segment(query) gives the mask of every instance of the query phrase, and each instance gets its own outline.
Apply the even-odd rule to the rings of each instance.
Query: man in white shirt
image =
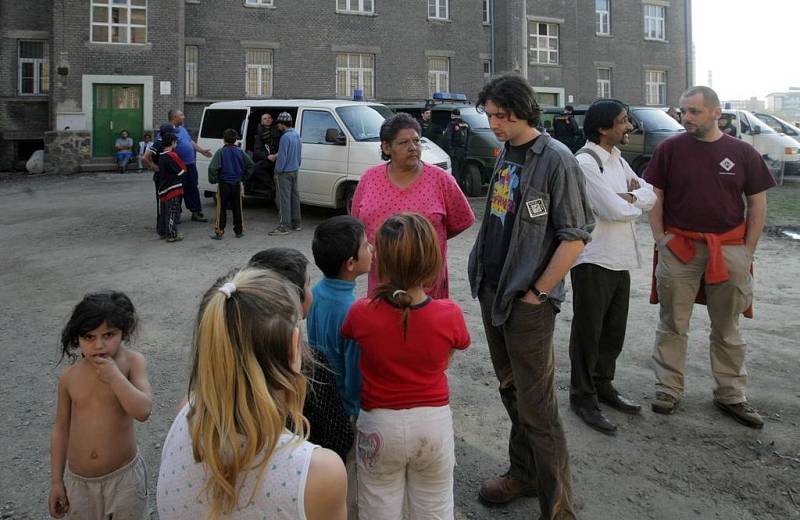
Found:
[[[596,224],[589,242],[571,270],[573,293],[573,317],[570,340],[571,375],[570,407],[589,427],[606,434],[614,434],[618,428],[604,416],[598,405],[598,400],[628,414],[640,414],[641,406],[621,396],[613,386],[616,362],[624,342],[629,304],[630,278],[629,269],[641,267],[641,260],[635,228],[636,219],[645,211],[653,207],[656,197],[651,185],[638,177],[622,157],[617,145],[627,142],[629,132],[633,129],[628,119],[627,105],[615,100],[598,100],[590,106],[585,116],[584,127],[587,143],[576,155],[586,180],[586,194],[593,208]]]

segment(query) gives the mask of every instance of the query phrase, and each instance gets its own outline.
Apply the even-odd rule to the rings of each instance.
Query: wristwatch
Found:
[[[546,302],[549,298],[549,297],[548,293],[541,291],[539,291],[535,286],[531,286],[531,290],[535,296],[537,296],[538,299],[540,303],[542,303]]]

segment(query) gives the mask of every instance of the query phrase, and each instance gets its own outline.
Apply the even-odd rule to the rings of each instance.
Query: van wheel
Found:
[[[352,213],[352,207],[353,199],[356,187],[356,184],[349,184],[345,187],[344,196],[344,207],[346,214],[351,215]]]
[[[481,195],[482,191],[482,183],[480,170],[476,164],[468,164],[465,169],[462,176],[462,188],[465,194],[469,197],[476,197]]]
[[[649,164],[649,161],[641,161],[634,169],[635,172],[638,177],[643,178],[646,170]]]
[[[203,193],[204,197],[207,198],[214,198],[216,193],[216,192],[208,190],[204,190]]]

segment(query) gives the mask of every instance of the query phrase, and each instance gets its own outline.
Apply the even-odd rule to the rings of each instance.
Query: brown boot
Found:
[[[484,481],[479,491],[479,499],[483,502],[490,505],[496,505],[505,504],[515,499],[523,496],[532,497],[537,496],[537,488],[536,484],[512,478],[505,474],[504,475]]]

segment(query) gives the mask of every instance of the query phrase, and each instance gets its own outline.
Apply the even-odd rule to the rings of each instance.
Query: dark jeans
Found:
[[[187,164],[185,173],[183,175],[183,187],[184,193],[183,197],[186,208],[193,213],[202,212],[202,208],[198,185],[198,174],[195,163],[191,164]]]
[[[231,210],[233,215],[233,228],[236,235],[241,234],[243,230],[242,198],[241,187],[241,183],[233,183],[219,182],[217,186],[216,199],[216,210],[215,233],[219,235],[223,235],[227,221],[227,210]]]
[[[554,388],[554,363],[553,334],[556,312],[551,303],[536,305],[515,300],[509,318],[501,327],[491,325],[491,312],[495,294],[494,290],[482,287],[479,293],[479,301],[492,362],[499,384],[500,395],[511,421],[511,432],[509,441],[510,477],[537,484],[540,507],[543,517],[548,520],[556,518],[574,518],[568,449],[560,420]]]
[[[614,271],[592,264],[581,264],[571,269],[571,278],[573,289],[573,317],[570,340],[571,377],[570,394],[570,401],[580,406],[597,407],[597,389],[610,384],[614,378],[616,361],[621,352],[625,337],[629,303],[630,283],[630,275],[628,271]]]
[[[276,192],[276,203],[279,209],[280,225],[288,228],[291,226],[299,226],[301,222],[301,214],[299,194],[297,182],[298,171],[291,172],[283,172],[275,174]]]
[[[178,234],[178,225],[181,209],[181,201],[182,197],[178,196],[166,201],[160,203],[160,215],[164,232],[164,236],[169,237],[176,237]]]

